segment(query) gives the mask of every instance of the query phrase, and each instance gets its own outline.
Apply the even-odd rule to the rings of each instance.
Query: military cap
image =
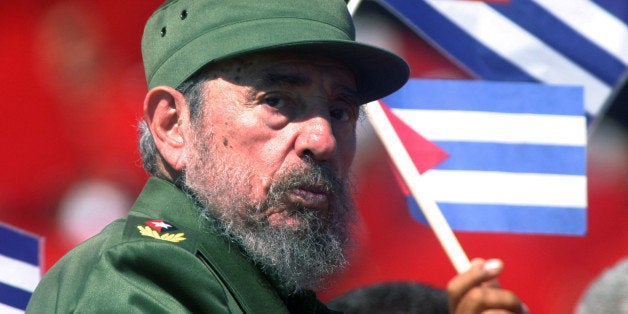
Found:
[[[352,70],[355,76],[357,88],[363,103],[381,98],[399,89],[408,80],[409,68],[405,61],[395,54],[380,48],[355,41],[354,24],[343,0],[175,0],[168,1],[159,7],[147,21],[142,40],[142,51],[146,77],[149,89],[161,85],[176,87],[204,66],[226,59],[264,51],[293,51],[320,54],[341,61]]]

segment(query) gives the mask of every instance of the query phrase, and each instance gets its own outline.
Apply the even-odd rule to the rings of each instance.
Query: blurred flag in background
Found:
[[[513,0],[500,2],[429,0],[408,1],[404,0],[376,0],[419,35],[429,41],[462,67],[482,80],[501,81],[523,81],[553,84],[582,85],[584,89],[584,103],[588,117],[593,118],[601,111],[606,100],[626,70],[628,63],[628,5],[624,1],[588,0]]]
[[[39,281],[41,276],[40,238],[4,224],[0,224],[0,306],[0,313],[23,313],[29,300],[31,295]]]

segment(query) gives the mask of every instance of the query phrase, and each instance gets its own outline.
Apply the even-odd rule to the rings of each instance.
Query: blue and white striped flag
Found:
[[[512,0],[501,3],[487,3],[479,1],[432,0],[376,0],[413,30],[437,46],[445,54],[482,80],[501,81],[524,81],[583,86],[585,107],[589,118],[596,116],[626,69],[628,64],[628,1],[596,0]]]
[[[382,100],[401,120],[415,131],[436,144],[449,154],[449,158],[423,174],[422,181],[454,230],[579,235],[586,233],[587,184],[586,175],[586,120],[584,116],[582,88],[573,86],[552,86],[535,83],[511,83],[501,82],[411,79],[402,89]],[[409,207],[414,217],[421,220],[422,214],[412,197],[408,195]]]
[[[32,294],[41,277],[40,258],[40,238],[26,233],[4,224],[0,224],[0,313],[23,313]]]

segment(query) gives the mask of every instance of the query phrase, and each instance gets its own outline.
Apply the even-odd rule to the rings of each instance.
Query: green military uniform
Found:
[[[35,291],[27,308],[28,313],[74,312],[89,313],[99,312],[108,313],[177,313],[181,312],[210,313],[323,313],[330,311],[315,296],[313,292],[307,291],[295,296],[288,296],[287,292],[277,288],[254,264],[250,262],[240,249],[199,217],[199,209],[189,197],[170,182],[153,177],[149,180],[127,218],[115,221],[105,228],[101,233],[75,248],[50,269]]]

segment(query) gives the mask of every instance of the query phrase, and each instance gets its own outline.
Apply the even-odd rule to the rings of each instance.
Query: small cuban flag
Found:
[[[4,224],[0,224],[0,313],[24,313],[29,300],[38,283],[41,278],[41,238],[38,237]]]
[[[586,123],[582,88],[574,86],[552,86],[534,83],[512,83],[502,82],[411,79],[401,90],[381,100],[391,110],[385,110],[395,130],[402,130],[408,127],[438,145],[448,156],[445,160],[423,173],[421,178],[453,230],[465,231],[504,232],[547,234],[581,235],[586,232],[587,183],[586,176]],[[410,193],[406,193],[410,211],[417,220],[424,221],[423,215]],[[412,155],[411,142],[422,140],[406,138],[412,133],[396,131]],[[425,158],[414,153],[413,160]]]

